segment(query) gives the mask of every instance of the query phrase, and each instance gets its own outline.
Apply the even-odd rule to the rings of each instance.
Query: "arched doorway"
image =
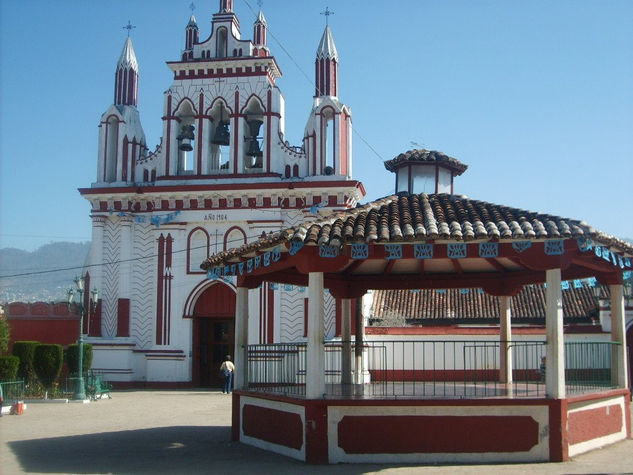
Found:
[[[204,290],[199,296],[194,306],[193,313],[193,353],[192,357],[193,363],[193,384],[202,387],[220,387],[222,383],[219,371],[220,366],[225,356],[234,354],[235,291],[224,283],[216,282]]]

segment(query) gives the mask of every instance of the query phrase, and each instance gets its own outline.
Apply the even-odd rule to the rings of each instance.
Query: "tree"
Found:
[[[0,316],[0,354],[7,353],[10,337],[10,328],[7,321],[5,317]]]
[[[78,362],[78,344],[75,343],[68,346],[66,353],[66,362],[68,366],[69,372],[72,374],[77,374]],[[89,371],[92,365],[93,355],[93,349],[91,344],[83,343],[83,362],[82,360],[83,372],[84,374]]]
[[[33,364],[36,375],[44,387],[48,390],[51,388],[59,376],[62,368],[63,360],[63,349],[61,345],[57,344],[40,344],[35,350]]]

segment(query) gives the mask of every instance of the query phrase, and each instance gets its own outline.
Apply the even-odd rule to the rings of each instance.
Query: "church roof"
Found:
[[[331,31],[328,25],[325,29],[317,50],[317,59],[333,59],[338,60],[338,54]]]
[[[340,246],[346,243],[391,243],[422,242],[440,240],[459,242],[478,241],[514,241],[560,239],[590,239],[628,255],[633,255],[633,245],[598,230],[581,221],[548,214],[524,210],[471,199],[462,195],[438,194],[417,194],[402,193],[390,196],[310,222],[304,223],[269,235],[251,243],[213,255],[203,262],[201,267],[205,269],[243,258],[252,253],[284,243],[299,242],[305,245],[319,245]]]
[[[197,21],[193,13],[190,17],[189,21],[187,26],[190,27],[196,27],[197,29]]]
[[[465,172],[468,166],[460,161],[441,152],[422,149],[418,149],[416,150],[411,150],[400,154],[391,160],[386,161],[384,162],[385,168],[389,171],[394,172],[397,168],[405,163],[423,163],[432,164],[434,163],[442,165],[453,170],[456,174],[458,176]]]
[[[132,42],[130,37],[127,37],[119,60],[117,65],[117,69],[122,68],[122,69],[131,68],[136,71],[138,71],[138,65]]]
[[[422,289],[416,290],[396,289],[394,290],[374,290],[370,318],[377,326],[392,325],[394,321],[410,324],[431,325],[457,323],[477,323],[498,322],[500,312],[499,299],[478,289],[446,289],[439,291],[435,289]],[[575,281],[562,290],[564,318],[567,322],[590,323],[592,316],[597,316],[597,308],[593,288],[582,281]],[[538,284],[524,286],[518,294],[510,298],[511,316],[513,323],[528,323],[545,324],[545,286]],[[608,292],[608,286],[602,286],[602,291]]]
[[[266,24],[266,20],[263,14],[262,10],[259,10],[256,22],[257,22],[261,23]]]

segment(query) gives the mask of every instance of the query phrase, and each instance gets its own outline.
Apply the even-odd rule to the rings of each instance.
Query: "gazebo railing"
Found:
[[[512,358],[512,385],[500,381],[501,349],[505,342],[464,340],[430,341],[408,340],[390,340],[386,341],[368,341],[363,344],[362,375],[356,375],[354,342],[347,345],[340,341],[325,342],[325,378],[328,396],[358,395],[358,386],[342,384],[343,350],[349,347],[352,377],[352,381],[363,380],[362,395],[368,397],[468,398],[506,396],[545,397],[546,345],[544,341],[514,341],[510,343]],[[301,396],[305,395],[306,369],[306,343],[248,345],[248,390]],[[568,394],[603,390],[611,387],[611,365],[614,342],[567,342],[565,349],[565,371]]]

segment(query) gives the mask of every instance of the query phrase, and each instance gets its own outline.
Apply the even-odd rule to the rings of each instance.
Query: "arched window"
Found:
[[[234,48],[233,51],[233,56],[236,57],[237,55],[237,49]]]
[[[218,29],[216,41],[216,57],[220,58],[227,57],[227,40],[228,34],[226,28],[223,27]]]
[[[299,175],[299,168],[297,164],[296,163],[293,167],[293,177],[298,177]]]
[[[118,118],[115,116],[111,116],[106,123],[106,141],[104,179],[105,182],[115,182],[117,178],[117,166],[119,122]]]
[[[224,250],[225,250],[241,246],[247,242],[247,238],[245,232],[241,228],[235,227],[231,227],[227,232],[224,237]]]
[[[285,178],[290,178],[291,174],[291,169],[290,165],[286,165],[285,168]]]
[[[149,178],[149,173],[147,169],[144,169],[143,172],[143,182],[148,182]]]
[[[188,251],[188,256],[187,260],[188,264],[188,273],[204,273],[200,268],[200,264],[208,257],[209,241],[209,237],[206,231],[201,228],[196,228],[189,234],[188,245],[187,247]]]

